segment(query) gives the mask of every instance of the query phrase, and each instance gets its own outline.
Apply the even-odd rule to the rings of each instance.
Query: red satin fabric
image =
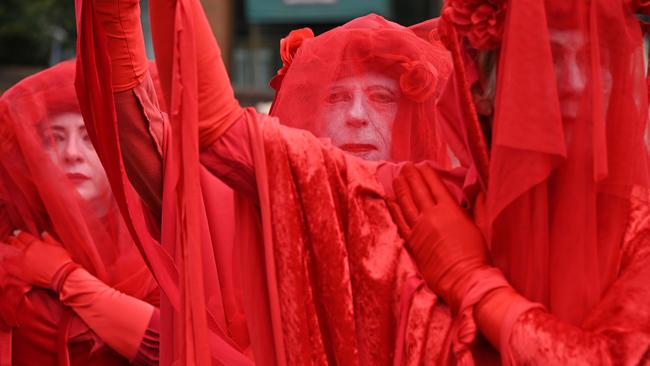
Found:
[[[12,229],[17,228],[37,234],[45,230],[58,239],[74,260],[106,284],[124,293],[156,305],[158,301],[158,289],[128,233],[111,197],[107,197],[108,211],[99,218],[88,202],[82,199],[58,166],[53,163],[47,152],[51,143],[50,120],[64,113],[80,113],[73,86],[74,74],[74,62],[65,62],[24,80],[5,93],[0,100],[0,130],[2,154],[0,160],[0,197],[4,217],[3,224]],[[1,313],[3,331],[13,328],[13,364],[39,364],[68,363],[67,352],[71,364],[123,364],[128,361],[103,345],[99,338],[49,291],[35,288],[25,295],[25,288],[16,283],[4,272],[0,272]]]

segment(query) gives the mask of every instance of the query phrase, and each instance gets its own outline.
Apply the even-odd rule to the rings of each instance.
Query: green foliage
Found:
[[[58,33],[63,36],[64,48],[74,48],[75,33],[74,0],[1,0],[0,5],[0,64],[47,64],[48,58],[53,37]]]

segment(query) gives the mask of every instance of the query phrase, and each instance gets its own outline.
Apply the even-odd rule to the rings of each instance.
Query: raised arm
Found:
[[[106,36],[105,40],[111,63],[111,80],[116,110],[119,134],[119,142],[122,149],[124,165],[130,180],[142,198],[157,216],[160,216],[162,196],[162,160],[161,151],[163,116],[157,103],[154,88],[148,72],[148,62],[146,58],[143,33],[140,22],[139,0],[101,0],[93,3],[96,16]]]
[[[160,216],[162,191],[162,176],[166,139],[170,138],[165,114],[160,111],[152,81],[148,74],[140,21],[139,0],[102,0],[95,2],[98,18],[107,36],[107,42],[111,63],[112,80],[120,140],[125,166],[129,179],[143,199],[156,215]],[[218,46],[198,1],[192,1],[192,7],[197,49],[196,59],[198,74],[199,134],[202,148],[209,148],[236,122],[244,120],[244,110],[239,106],[227,76]],[[171,103],[172,84],[182,86],[183,80],[173,80],[172,59],[174,40],[175,1],[167,0],[151,1],[151,17],[156,59],[159,68],[160,82],[167,104],[172,112],[175,108]],[[248,141],[246,129],[239,128],[239,133],[230,138],[227,148],[219,150],[226,162],[223,169],[209,169],[216,176],[236,174],[237,179],[227,181],[233,188],[251,192],[254,178],[251,155],[247,153]]]
[[[198,77],[199,136],[202,149],[210,146],[231,126],[238,120],[243,117],[244,112],[236,99],[221,55],[221,51],[208,22],[202,7],[198,0],[187,1],[191,6],[195,38],[196,52],[195,59]],[[175,0],[151,0],[150,5],[150,10],[152,37],[162,88],[167,106],[171,106],[172,82],[182,86],[184,80],[174,79],[172,65],[174,41]],[[187,58],[193,55],[182,55]]]

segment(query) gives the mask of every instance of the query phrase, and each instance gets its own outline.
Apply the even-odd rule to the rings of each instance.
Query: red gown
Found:
[[[0,364],[34,365],[73,364],[123,365],[133,361],[137,364],[151,364],[157,361],[157,313],[153,308],[159,304],[158,288],[125,228],[124,223],[111,197],[107,197],[107,212],[100,218],[80,196],[48,153],[52,137],[50,122],[54,117],[67,113],[79,114],[79,107],[74,94],[74,62],[65,62],[23,80],[0,97],[0,134],[2,138],[2,157],[0,161],[0,216],[0,238],[3,251],[6,245],[3,241],[16,229],[34,232],[48,231],[60,241],[73,260],[90,273],[87,277],[75,275],[76,281],[66,281],[60,294],[44,288],[28,287],[16,280],[13,273],[4,267],[0,273]],[[137,310],[123,307],[107,298],[102,300],[115,306],[114,311],[136,314],[132,322],[134,334],[123,334],[121,339],[129,339],[142,348],[132,361],[112,350],[97,334],[96,322],[90,321],[78,312],[71,302],[92,308],[93,304],[83,294],[93,294],[94,290],[119,296],[129,297],[136,304]],[[88,279],[95,281],[98,286],[88,287]],[[104,319],[114,319],[108,313]]]
[[[238,271],[244,292],[243,302],[254,355],[257,361],[294,364],[327,359],[367,364],[384,364],[403,359],[411,363],[434,362],[442,345],[450,318],[447,310],[420,281],[387,210],[384,198],[396,171],[395,166],[366,162],[346,155],[303,131],[292,130],[278,125],[277,120],[242,109],[234,99],[222,65],[217,64],[217,82],[209,85],[224,92],[207,95],[221,117],[211,121],[228,131],[209,149],[225,149],[221,156],[206,155],[208,160],[214,158],[215,164],[206,165],[213,173],[239,191],[239,215],[243,216],[236,234],[245,237],[238,242],[236,263],[243,263]],[[173,152],[164,146],[175,147],[180,136],[170,136],[162,115],[157,113],[150,81],[146,80],[134,88],[116,94],[114,100],[120,129],[155,133],[148,139],[133,142],[120,133],[126,160],[139,160],[151,166],[160,165],[160,152]],[[409,92],[422,91],[425,101],[431,101],[436,88],[435,79],[425,79],[433,71],[425,64],[413,65],[403,60],[397,67],[422,71],[407,83]],[[143,192],[157,186],[162,174],[158,172],[136,186],[143,197],[153,196]],[[448,173],[448,178],[453,190],[461,197],[462,174]],[[82,52],[81,66],[85,73],[92,73],[93,64],[87,53]],[[307,200],[293,200],[297,192],[314,196]],[[294,192],[289,196],[268,193],[288,190]],[[92,85],[93,80],[82,78],[84,84]],[[413,110],[419,110],[421,101],[413,104]],[[213,59],[213,53],[204,53],[205,58]],[[142,168],[141,173],[156,170]],[[217,202],[205,202],[210,207]],[[160,197],[160,190],[152,195]],[[197,268],[193,275],[201,275]]]
[[[324,145],[308,133],[279,126],[275,120],[250,110],[242,110],[243,114],[216,143],[201,154],[202,163],[211,172],[242,194],[242,198],[261,204],[258,197],[258,169],[255,165],[255,149],[247,142],[254,138],[249,129],[263,126],[263,140],[254,143],[265,144],[267,169],[276,172],[268,177],[271,216],[273,232],[274,253],[281,318],[281,335],[292,348],[287,354],[289,364],[303,363],[308,359],[326,359],[331,356],[343,362],[360,362],[364,364],[386,364],[392,362],[396,347],[404,352],[403,359],[407,364],[417,364],[422,361],[434,362],[441,349],[450,319],[448,311],[420,281],[386,208],[383,198],[398,170],[397,166],[385,163],[369,163],[346,155],[331,146]],[[133,113],[122,113],[135,119],[119,123],[145,127],[144,115]],[[130,104],[118,104],[123,96],[134,94],[126,92],[118,97],[117,108],[124,111]],[[265,342],[266,335],[259,331],[250,341]],[[313,197],[295,201],[293,197],[310,193]],[[142,157],[147,151],[124,151]],[[313,216],[300,223],[301,212]],[[294,182],[291,176],[296,174],[305,175]],[[459,176],[449,178],[459,183]],[[149,120],[149,125],[162,122]],[[319,166],[319,159],[324,159],[324,165]],[[396,344],[398,337],[404,344]],[[327,326],[327,331],[318,329]],[[332,228],[326,232],[321,228]]]
[[[448,2],[443,10],[441,32],[454,57],[456,92],[455,97],[466,115],[464,130],[465,144],[486,188],[485,231],[494,266],[503,272],[514,289],[529,300],[543,304],[548,312],[533,309],[515,319],[508,344],[515,364],[647,364],[649,325],[647,305],[650,296],[648,264],[649,239],[647,230],[648,190],[650,186],[647,141],[647,98],[640,27],[634,12],[648,12],[644,1],[612,1],[568,2],[564,1],[492,2],[455,0]],[[485,76],[493,71],[496,83],[492,114],[488,126],[480,125],[472,92],[486,87]],[[496,70],[480,68],[476,54],[497,56]],[[492,134],[486,139],[482,132],[490,130]]]

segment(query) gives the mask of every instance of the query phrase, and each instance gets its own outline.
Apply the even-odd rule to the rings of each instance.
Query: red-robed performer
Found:
[[[198,1],[152,2],[154,46],[166,101],[171,113],[171,125],[149,112],[156,109],[144,63],[139,26],[137,1],[107,1],[85,2],[80,5],[79,94],[103,93],[111,100],[87,99],[88,111],[114,102],[121,131],[126,128],[143,131],[138,138],[122,139],[126,160],[139,160],[144,172],[156,165],[174,166],[167,155],[160,156],[155,148],[159,141],[173,148],[160,150],[190,156],[183,148],[192,145],[191,135],[172,134],[193,123],[198,124],[203,165],[238,191],[241,239],[237,248],[246,319],[256,363],[275,364],[339,363],[343,364],[434,363],[438,358],[451,320],[448,312],[421,283],[388,212],[384,198],[399,167],[385,162],[370,162],[359,159],[430,160],[449,166],[449,153],[436,118],[436,100],[448,70],[436,67],[442,53],[407,29],[376,16],[363,17],[313,39],[307,30],[296,33],[283,42],[285,66],[273,82],[278,91],[271,117],[240,107],[234,97],[215,42]],[[166,172],[139,176],[142,197],[161,197],[158,187],[163,186],[163,222],[165,215],[165,199],[178,200],[178,193],[189,193],[184,185],[171,196],[165,196],[170,168]],[[307,132],[280,125],[285,120],[292,125],[309,126],[332,143],[323,142]],[[444,174],[460,200],[463,175]],[[95,114],[92,130],[116,123]],[[115,146],[116,141],[103,138],[95,142],[101,146]],[[196,360],[201,351],[192,345],[186,345]],[[201,326],[185,323],[186,330]],[[175,164],[193,164],[188,159]]]
[[[407,167],[395,183],[404,217],[401,228],[429,286],[465,318],[467,328],[474,324],[499,352],[504,364],[647,364],[650,358],[650,181],[647,131],[648,111],[641,28],[634,12],[649,12],[650,4],[642,1],[478,1],[448,0],[443,12],[445,40],[454,54],[455,68],[466,103],[472,100],[470,91],[476,92],[475,104],[467,103],[466,129],[477,164],[488,161],[485,146],[490,146],[489,169],[482,169],[487,187],[484,204],[475,207],[477,226],[462,212],[430,169]],[[487,141],[479,138],[479,123],[474,107],[492,132]],[[476,353],[476,362],[485,363],[490,359],[486,353]],[[458,347],[458,355],[467,354],[468,347]]]
[[[105,172],[87,135],[73,86],[75,63],[68,61],[29,77],[7,91],[0,100],[0,295],[0,365],[95,365],[158,364],[158,287],[131,238],[115,204]],[[23,230],[15,236],[11,235],[14,229]]]

